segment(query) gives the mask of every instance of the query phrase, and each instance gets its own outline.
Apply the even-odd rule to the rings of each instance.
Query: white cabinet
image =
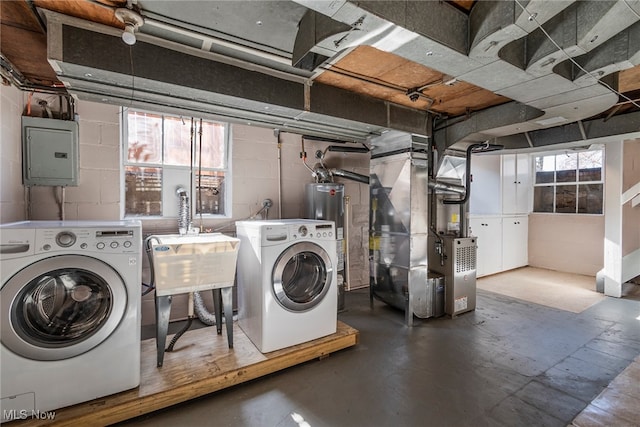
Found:
[[[529,154],[506,154],[502,155],[479,155],[473,157],[471,166],[472,174],[472,182],[469,209],[469,234],[477,238],[477,277],[484,276],[528,265],[528,215],[530,211],[532,186],[532,176],[530,158]]]
[[[500,171],[501,167],[501,155],[491,154],[478,155],[473,154],[471,164],[471,191],[469,201],[469,211],[474,214],[479,215],[489,215],[500,214],[502,210],[500,189],[501,185]]]
[[[486,216],[469,218],[469,235],[477,238],[477,277],[485,276],[528,265],[528,215],[514,215],[512,216]]]
[[[506,215],[513,214],[527,214],[530,210],[531,188],[531,169],[530,156],[527,154],[506,154],[502,156],[502,213]]]
[[[474,217],[469,219],[469,235],[477,237],[477,277],[493,274],[502,271],[502,218],[498,216],[491,216],[489,217]]]
[[[528,265],[528,216],[524,215],[506,216],[502,218],[502,270],[504,271]]]

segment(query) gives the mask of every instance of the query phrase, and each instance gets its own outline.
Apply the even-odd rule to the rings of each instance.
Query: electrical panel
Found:
[[[23,182],[24,186],[78,186],[78,160],[79,154],[78,123],[74,121],[22,116]]]

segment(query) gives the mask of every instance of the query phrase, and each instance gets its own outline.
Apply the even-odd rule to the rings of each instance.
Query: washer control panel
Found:
[[[290,236],[292,240],[303,238],[310,239],[335,240],[335,232],[333,223],[328,222],[326,223],[316,223],[318,224],[311,223],[299,226],[295,225],[290,227]]]
[[[140,251],[142,246],[139,228],[129,227],[124,227],[120,228],[103,229],[99,228],[70,228],[48,229],[46,228],[36,229],[36,237],[35,248],[36,252],[53,252],[73,249],[81,253],[82,251],[97,253],[136,253]]]
[[[318,220],[302,220],[297,220],[267,221],[261,223],[257,222],[257,226],[262,227],[261,235],[262,245],[268,246],[285,242],[291,242],[302,239],[309,240],[336,240],[336,235],[334,223],[330,221]],[[251,221],[246,222],[251,224]]]

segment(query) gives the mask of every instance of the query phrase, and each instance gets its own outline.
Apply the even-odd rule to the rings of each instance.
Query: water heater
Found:
[[[338,274],[338,310],[344,309],[345,271],[345,262],[344,258],[345,248],[344,223],[344,184],[334,183],[310,183],[305,186],[305,204],[304,217],[310,219],[327,220],[335,222],[338,263],[336,270]]]

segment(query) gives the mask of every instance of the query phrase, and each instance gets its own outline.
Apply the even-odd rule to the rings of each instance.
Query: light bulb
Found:
[[[135,29],[134,25],[130,24],[126,24],[124,32],[122,34],[122,40],[128,45],[134,45],[136,42],[136,37],[134,33]]]

